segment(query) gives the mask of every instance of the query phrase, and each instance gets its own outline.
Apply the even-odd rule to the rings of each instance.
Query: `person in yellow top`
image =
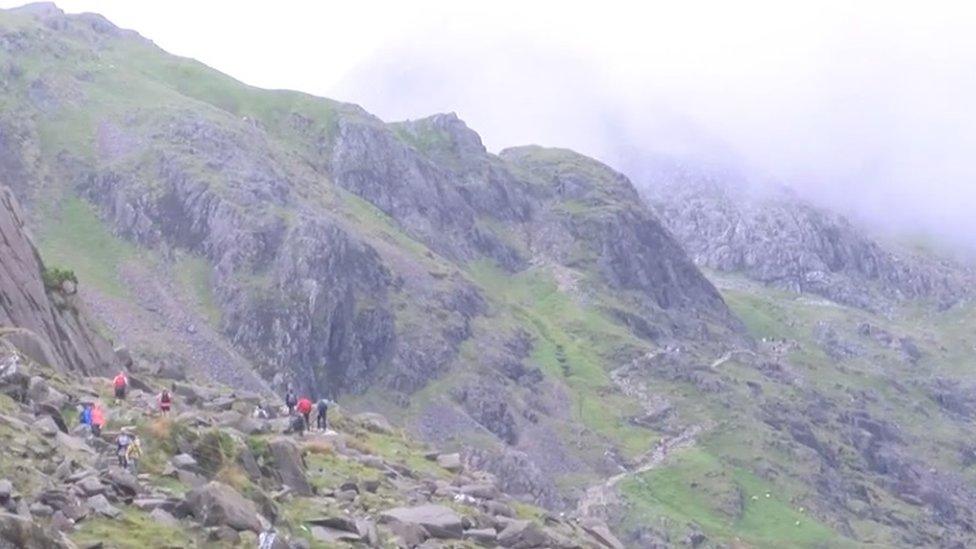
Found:
[[[126,449],[126,465],[135,473],[138,466],[138,461],[141,457],[142,452],[140,439],[137,435],[133,435],[130,443]]]

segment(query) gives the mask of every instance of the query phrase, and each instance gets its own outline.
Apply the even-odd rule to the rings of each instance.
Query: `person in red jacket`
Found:
[[[310,414],[312,410],[312,403],[310,399],[306,397],[303,397],[298,400],[297,407],[298,412],[303,416],[305,425],[305,430],[309,430],[310,426]]]
[[[113,381],[113,384],[116,400],[124,400],[129,383],[128,379],[124,371],[120,371]]]

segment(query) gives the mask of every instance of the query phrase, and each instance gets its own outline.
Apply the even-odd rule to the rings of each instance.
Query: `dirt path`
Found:
[[[174,355],[186,365],[187,374],[234,387],[261,392],[270,392],[269,386],[253,370],[249,362],[235,351],[226,340],[186,299],[165,273],[158,273],[147,265],[133,261],[119,266],[119,276],[124,285],[128,299],[107,295],[93,288],[82,288],[82,297],[91,311],[111,332],[117,340],[135,351],[150,355]]]

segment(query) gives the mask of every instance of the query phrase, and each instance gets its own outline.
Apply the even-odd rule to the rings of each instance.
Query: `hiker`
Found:
[[[163,415],[168,415],[171,409],[172,401],[172,396],[169,390],[163,389],[158,398],[160,410]]]
[[[79,419],[80,424],[88,426],[89,431],[92,427],[92,404],[87,402],[83,404],[83,408],[80,414]]]
[[[128,387],[129,381],[124,371],[120,371],[113,381],[114,392],[116,400],[124,400],[126,396],[126,392]]]
[[[311,400],[306,397],[302,397],[297,404],[297,409],[299,413],[304,420],[305,424],[305,430],[310,430],[310,414],[312,410],[312,404]]]
[[[327,422],[327,413],[329,406],[333,404],[333,402],[323,397],[324,398],[319,399],[316,406],[317,408],[317,429],[324,431],[328,431]]]
[[[132,443],[132,438],[128,433],[126,429],[123,429],[118,436],[116,440],[116,450],[119,466],[124,469],[128,468],[129,447]]]
[[[126,467],[131,467],[132,472],[135,473],[138,468],[138,463],[142,453],[141,442],[138,435],[132,435],[131,441],[126,450]]]
[[[104,413],[100,404],[98,402],[92,406],[91,415],[91,427],[93,435],[97,437],[100,437],[105,424],[105,418]]]
[[[297,398],[291,386],[289,384],[287,391],[285,399],[285,403],[288,410],[289,415],[293,414],[297,402]]]

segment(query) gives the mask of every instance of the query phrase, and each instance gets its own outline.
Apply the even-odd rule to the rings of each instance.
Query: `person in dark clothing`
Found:
[[[285,403],[288,410],[288,414],[290,415],[294,413],[295,406],[297,405],[298,400],[296,395],[289,385],[285,398]]]
[[[317,424],[317,429],[324,431],[328,430],[327,423],[327,414],[328,408],[334,403],[326,398],[322,398],[318,400],[316,407],[317,409],[317,416],[316,420]]]

